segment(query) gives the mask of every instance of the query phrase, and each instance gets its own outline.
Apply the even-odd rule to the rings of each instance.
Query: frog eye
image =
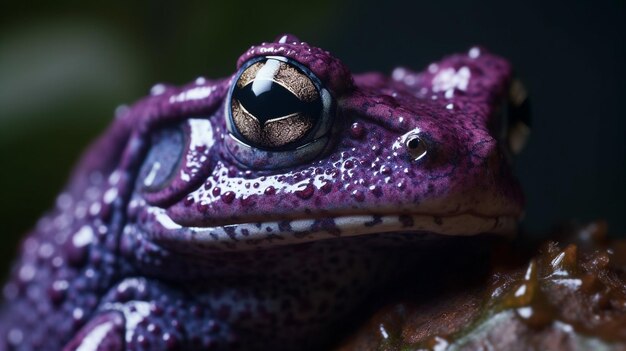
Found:
[[[323,139],[328,133],[331,127],[331,111],[332,99],[329,93],[322,85],[320,81],[309,69],[295,61],[283,57],[269,56],[253,59],[246,63],[238,73],[230,90],[227,107],[227,125],[230,136],[240,145],[236,151],[229,147],[237,159],[244,164],[259,166],[262,158],[267,157],[271,154],[274,160],[262,163],[266,166],[260,168],[270,168],[286,166],[287,157],[293,159],[293,152],[297,151],[300,162],[305,162],[301,157],[315,156],[319,153],[320,145],[319,139]]]
[[[413,160],[418,160],[425,156],[427,152],[427,146],[425,141],[416,133],[410,133],[405,137],[403,142],[406,150]]]

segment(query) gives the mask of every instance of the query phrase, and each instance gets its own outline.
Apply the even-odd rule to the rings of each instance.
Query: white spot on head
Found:
[[[101,204],[98,202],[94,202],[89,208],[89,212],[92,216],[96,216],[100,213],[101,209]],[[80,218],[84,217],[84,214],[80,215],[82,216],[78,216]],[[78,215],[78,213],[76,214]]]
[[[63,258],[59,256],[57,256],[52,259],[52,263],[53,267],[59,268],[60,267],[64,264]]]
[[[203,77],[199,77],[195,80],[195,84],[197,85],[201,85],[205,84],[207,80],[205,80],[207,79]]]
[[[446,105],[446,109],[451,110],[454,108],[454,104],[451,103]]]
[[[468,55],[469,57],[473,59],[477,58],[479,57],[481,53],[480,48],[476,47],[473,47],[469,50]]]
[[[18,274],[21,281],[26,282],[27,282],[33,279],[35,275],[36,271],[34,266],[30,264],[24,264],[20,269]]]
[[[77,320],[78,320],[82,319],[84,315],[84,311],[80,308],[75,308],[72,313],[73,318]]]
[[[53,282],[53,288],[60,291],[62,290],[66,290],[69,286],[69,284],[67,280],[57,280]]]
[[[77,232],[76,232],[72,238],[72,241],[73,245],[80,248],[88,245],[92,243],[94,236],[93,230],[92,230],[91,226],[87,225],[85,225]]]
[[[112,172],[108,179],[110,184],[113,185],[117,184],[120,181],[121,177],[121,173],[119,170],[115,170],[117,171]]]
[[[406,74],[406,70],[405,69],[401,67],[398,67],[394,69],[392,73],[392,79],[396,81],[400,81],[404,78]]]
[[[109,189],[108,189],[104,195],[104,197],[103,199],[106,204],[110,204],[117,198],[118,194],[117,188],[113,187]]]
[[[150,90],[150,94],[154,96],[160,95],[164,93],[166,89],[164,84],[155,84]]]
[[[115,108],[114,113],[115,118],[118,118],[125,114],[128,110],[129,112],[129,107],[126,105],[120,105]]]
[[[71,206],[72,202],[72,198],[69,194],[65,193],[63,193],[57,197],[56,203],[59,208],[63,210],[67,209]]]
[[[416,79],[415,76],[411,75],[406,75],[404,79],[404,83],[408,85],[414,85],[416,83]]]
[[[7,336],[8,337],[8,341],[11,345],[18,346],[20,345],[23,339],[23,333],[21,329],[17,328],[12,328],[9,332]]]
[[[446,91],[450,89],[458,89],[464,91],[467,89],[471,75],[471,73],[468,67],[464,66],[459,69],[458,71],[453,68],[447,68],[442,70],[433,77],[432,81],[433,91],[435,92]]]
[[[49,243],[45,243],[41,245],[38,252],[40,257],[46,259],[50,257],[51,257],[54,252],[54,246]]]

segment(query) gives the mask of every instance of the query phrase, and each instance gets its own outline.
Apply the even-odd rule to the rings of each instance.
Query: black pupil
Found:
[[[262,125],[267,121],[273,119],[286,116],[295,113],[300,113],[311,117],[315,117],[320,113],[321,107],[321,102],[319,98],[309,102],[302,101],[295,95],[280,84],[276,82],[268,80],[256,80],[242,88],[236,87],[233,93],[233,97],[238,100],[247,111],[258,119]]]
[[[407,146],[411,149],[415,149],[419,146],[420,142],[421,141],[417,138],[412,138],[414,139],[409,140],[407,144]]]

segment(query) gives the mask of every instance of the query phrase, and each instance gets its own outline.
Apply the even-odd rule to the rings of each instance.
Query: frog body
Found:
[[[336,326],[407,261],[392,253],[398,248],[426,246],[433,238],[513,233],[523,210],[523,196],[510,168],[508,132],[514,121],[505,113],[511,99],[512,72],[508,62],[478,47],[431,64],[423,73],[397,67],[390,77],[377,73],[353,75],[343,63],[325,51],[285,34],[275,41],[250,48],[238,60],[236,74],[217,81],[201,78],[181,87],[156,85],[149,96],[129,107],[120,108],[110,127],[86,152],[52,211],[40,220],[21,246],[21,254],[3,291],[4,303],[0,317],[0,350],[141,350],[314,349],[325,343]]]

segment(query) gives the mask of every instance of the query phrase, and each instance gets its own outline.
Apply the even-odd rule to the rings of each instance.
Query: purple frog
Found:
[[[264,350],[319,349],[328,343],[337,327],[398,269],[401,254],[437,238],[514,233],[523,209],[523,194],[511,171],[511,158],[520,148],[525,135],[525,92],[513,78],[510,63],[477,47],[430,65],[423,73],[397,67],[389,77],[379,73],[352,75],[343,63],[325,51],[285,34],[273,42],[251,47],[239,58],[235,75],[215,80],[201,78],[181,87],[157,84],[149,96],[129,107],[119,109],[111,126],[85,153],[52,211],[42,218],[21,246],[21,253],[3,290],[4,300],[0,314],[0,350]]]

